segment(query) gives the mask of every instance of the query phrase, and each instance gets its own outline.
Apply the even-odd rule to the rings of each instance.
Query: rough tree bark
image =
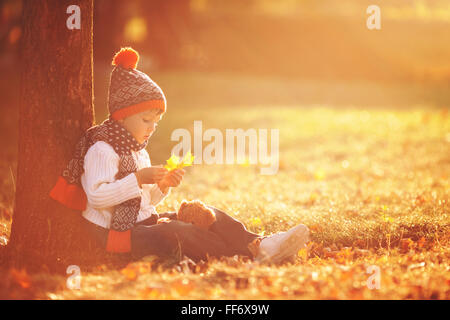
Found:
[[[82,132],[94,124],[93,97],[93,40],[92,36],[93,18],[93,0],[25,0],[23,6],[23,32],[21,52],[22,79],[21,85],[17,181],[16,198],[10,242],[8,246],[8,259],[14,265],[34,270],[39,269],[62,272],[71,264],[81,265],[93,257],[91,249],[81,226],[82,218],[79,211],[67,209],[49,197],[49,192],[54,185],[59,175],[74,151],[74,147]],[[66,21],[71,14],[65,12],[70,5],[78,5],[81,10],[81,30],[66,28]]]

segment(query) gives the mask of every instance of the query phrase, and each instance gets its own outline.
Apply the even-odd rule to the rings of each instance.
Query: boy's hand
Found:
[[[173,170],[168,172],[158,183],[158,185],[163,192],[164,194],[168,187],[177,187],[181,182],[185,173],[185,170],[181,169],[175,169]]]
[[[153,184],[157,183],[163,179],[168,172],[168,170],[162,167],[148,167],[139,170],[135,172],[139,186],[141,187],[142,184]]]

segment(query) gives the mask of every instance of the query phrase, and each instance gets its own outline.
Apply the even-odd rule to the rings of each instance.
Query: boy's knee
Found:
[[[187,229],[191,226],[193,226],[192,224],[184,222],[177,220],[171,220],[170,222],[164,223],[161,224],[162,228],[172,231],[183,231]]]

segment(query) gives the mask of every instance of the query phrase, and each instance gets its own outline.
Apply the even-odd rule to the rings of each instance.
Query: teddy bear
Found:
[[[193,224],[204,229],[208,229],[216,220],[215,212],[211,209],[206,206],[202,201],[198,200],[186,201],[188,200],[183,200],[181,203],[177,213],[177,220]],[[168,222],[168,218],[159,218],[158,223]]]
[[[191,201],[183,200],[181,203],[177,213],[177,220],[182,221],[187,223],[191,223],[207,230],[216,220],[215,212],[206,206],[203,202],[199,200],[195,200]],[[261,243],[262,237],[258,237],[249,243],[247,247],[254,258],[257,257],[260,250],[259,248]],[[169,218],[164,217],[158,219],[158,224],[170,222]]]

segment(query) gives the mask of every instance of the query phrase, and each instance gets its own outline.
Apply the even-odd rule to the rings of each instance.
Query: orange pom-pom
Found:
[[[126,69],[136,69],[139,59],[139,55],[137,51],[130,47],[125,47],[115,54],[115,55],[112,62],[112,65],[116,66],[120,66]]]

